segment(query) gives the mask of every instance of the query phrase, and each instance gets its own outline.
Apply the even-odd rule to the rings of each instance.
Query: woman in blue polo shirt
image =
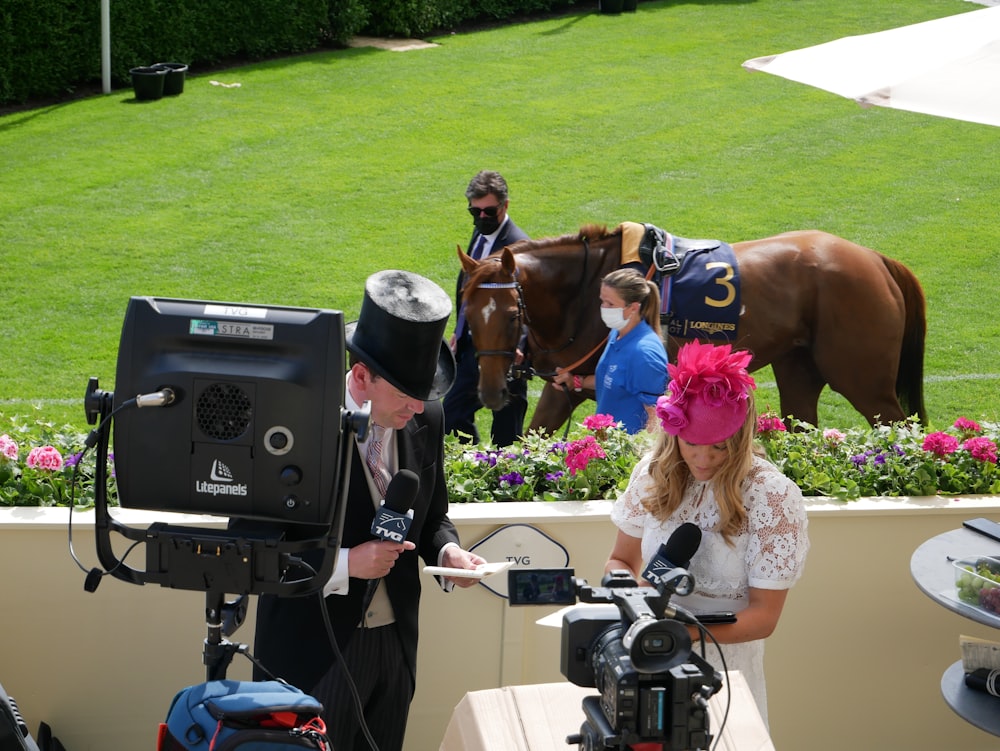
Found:
[[[596,392],[597,414],[611,414],[631,435],[656,423],[649,419],[655,415],[656,399],[665,393],[667,384],[667,356],[661,337],[659,316],[660,298],[657,286],[632,269],[622,269],[609,273],[602,281],[600,294],[602,319],[611,330],[606,347],[597,366],[595,375],[577,376],[568,371],[560,371],[553,381],[564,388],[580,391],[586,387]]]

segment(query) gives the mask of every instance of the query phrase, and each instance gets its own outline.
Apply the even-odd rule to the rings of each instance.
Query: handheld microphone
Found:
[[[700,545],[702,534],[700,528],[692,523],[684,523],[678,527],[647,564],[641,576],[655,586],[660,595],[662,616],[697,626],[698,622],[694,615],[681,606],[668,604],[672,594],[689,595],[695,585],[693,577],[687,570],[691,559]]]
[[[413,517],[412,506],[419,489],[419,477],[409,469],[401,469],[393,476],[388,485],[383,503],[377,510],[370,530],[377,539],[399,543],[405,541]],[[363,612],[367,609],[382,578],[368,580],[363,602]]]
[[[690,560],[700,545],[702,534],[700,528],[691,522],[680,525],[650,560],[641,575],[662,593],[686,595],[693,589],[693,578],[686,569],[690,564]]]
[[[388,485],[383,503],[376,512],[371,529],[372,534],[378,538],[400,543],[406,539],[412,520],[412,506],[419,490],[419,477],[409,469],[401,469],[393,476]]]

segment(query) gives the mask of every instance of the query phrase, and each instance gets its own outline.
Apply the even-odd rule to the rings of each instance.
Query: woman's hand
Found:
[[[555,387],[561,390],[579,392],[585,388],[587,376],[578,376],[569,371],[556,367],[556,373],[553,377],[552,382]]]
[[[556,374],[552,380],[553,385],[560,390],[567,391],[572,389],[572,384],[573,374],[569,371],[556,367]]]

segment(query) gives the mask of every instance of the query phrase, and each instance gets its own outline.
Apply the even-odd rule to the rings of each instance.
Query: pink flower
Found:
[[[683,401],[672,402],[671,397],[663,396],[657,399],[656,414],[664,429],[673,428],[669,432],[675,434],[688,425],[689,421],[686,413],[683,408]]]
[[[954,422],[953,427],[960,432],[963,438],[969,438],[979,434],[982,432],[981,426],[975,421],[965,417],[960,417]]]
[[[786,432],[785,425],[781,419],[772,415],[760,415],[757,421],[757,433],[763,433],[772,431],[781,432]]]
[[[31,450],[27,459],[27,466],[31,468],[54,471],[61,469],[63,465],[63,459],[59,451],[51,445],[37,447]]]
[[[962,445],[962,448],[969,452],[974,458],[980,461],[997,464],[997,446],[993,441],[985,437],[975,437],[967,439]]]
[[[924,440],[922,446],[923,450],[934,454],[940,457],[944,457],[955,452],[958,447],[958,438],[942,432],[936,432],[927,435]]]
[[[830,428],[823,431],[823,438],[832,444],[840,444],[847,436],[839,430]]]
[[[585,470],[591,459],[597,458],[604,459],[606,455],[603,449],[593,436],[589,435],[571,442],[568,446],[565,461],[571,475],[575,476],[576,472]]]
[[[11,460],[17,460],[19,452],[18,444],[6,434],[0,435],[0,455]]]
[[[717,400],[724,392],[726,401],[732,401],[733,393],[744,396],[755,387],[755,382],[746,369],[752,359],[752,354],[745,351],[734,352],[731,345],[702,344],[696,340],[684,345],[679,352],[676,364],[668,364],[668,369],[671,379],[671,387],[676,381],[677,387],[670,390],[675,394],[688,392],[695,394],[710,390],[712,400]]]
[[[594,414],[584,418],[583,425],[587,430],[598,430],[615,427],[617,423],[613,416],[606,414]]]

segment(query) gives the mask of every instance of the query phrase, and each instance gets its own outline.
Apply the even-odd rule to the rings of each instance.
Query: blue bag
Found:
[[[253,682],[229,680],[216,680],[188,687],[177,693],[173,700],[165,722],[160,725],[157,751],[264,751],[314,749],[330,751],[331,745],[325,733],[325,725],[320,716],[323,708],[321,703],[298,689],[278,681]]]

